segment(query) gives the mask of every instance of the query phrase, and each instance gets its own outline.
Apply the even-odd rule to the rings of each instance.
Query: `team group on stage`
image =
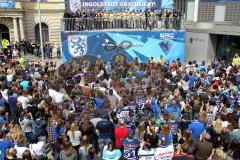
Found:
[[[182,12],[175,10],[171,11],[167,10],[152,10],[148,9],[144,11],[142,10],[123,10],[119,11],[113,10],[108,11],[104,10],[87,10],[72,12],[67,10],[64,15],[64,21],[65,31],[77,31],[88,30],[111,29],[151,29],[175,29],[179,30],[181,28],[181,24]]]

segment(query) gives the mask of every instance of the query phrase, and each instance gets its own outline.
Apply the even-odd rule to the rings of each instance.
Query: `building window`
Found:
[[[8,27],[2,24],[0,24],[0,41],[2,41],[4,39],[10,40],[9,31]]]
[[[47,42],[49,42],[49,32],[48,25],[44,23],[41,23],[42,31],[42,38],[44,43]],[[36,42],[40,42],[40,36],[39,29],[39,25],[38,23],[35,27],[35,38]]]

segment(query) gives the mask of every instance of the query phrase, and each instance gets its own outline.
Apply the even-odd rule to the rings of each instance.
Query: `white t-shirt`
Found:
[[[7,80],[8,82],[12,82],[13,78],[13,75],[15,74],[10,74],[12,75],[7,75]]]
[[[106,78],[103,82],[104,82],[104,83],[107,87],[108,88],[112,87],[111,86],[111,84],[112,80],[110,79],[107,80]]]
[[[117,106],[118,98],[114,95],[108,95],[108,98],[110,102],[112,108],[115,108],[113,109],[117,108]]]
[[[5,91],[1,91],[1,93],[5,101],[8,101],[8,89],[3,90]]]
[[[155,160],[154,155],[155,152],[154,149],[148,150],[139,149],[138,153],[139,159],[140,160]]]
[[[25,150],[30,149],[26,147],[20,147],[16,145],[13,147],[16,149],[17,153],[17,158],[22,159],[22,156]]]
[[[61,103],[64,99],[64,94],[56,91],[57,90],[49,89],[49,96],[52,97],[53,102],[57,103]]]
[[[17,99],[17,101],[21,103],[22,104],[22,108],[25,110],[26,109],[29,102],[29,98],[24,96],[19,96]]]
[[[113,95],[117,97],[117,98],[119,102],[122,98],[118,95],[117,91],[113,88],[109,88],[113,90]],[[102,92],[104,92],[104,94],[107,90],[107,89],[103,87],[99,87],[98,89]]]
[[[169,145],[168,147],[164,148],[160,148],[160,147],[156,149],[155,154],[155,159],[158,160],[171,160],[174,154],[174,149],[173,145]]]
[[[81,137],[82,136],[80,131],[75,131],[74,134],[74,138],[72,133],[73,132],[69,131],[67,133],[68,138],[69,136],[70,141],[72,144],[72,146],[75,146],[80,145],[80,141]]]
[[[44,148],[45,144],[45,143],[41,141],[41,142],[36,143],[34,144],[30,144],[29,147],[32,155],[35,155],[37,157],[41,156],[45,154],[45,146]]]

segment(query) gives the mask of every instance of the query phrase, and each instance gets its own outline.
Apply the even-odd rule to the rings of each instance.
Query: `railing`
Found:
[[[110,19],[100,18],[64,18],[62,21],[62,31],[84,31],[89,30],[87,31],[95,30],[116,29],[171,29],[180,30],[184,28],[184,20],[181,18],[176,18],[162,17],[164,18],[160,18],[150,19],[152,18],[147,19],[143,18],[135,19],[122,19],[114,18]]]

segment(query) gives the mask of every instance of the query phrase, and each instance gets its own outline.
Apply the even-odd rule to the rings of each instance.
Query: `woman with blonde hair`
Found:
[[[225,160],[226,159],[226,155],[223,150],[218,148],[218,149],[213,150],[213,152],[209,159],[210,160]]]
[[[43,100],[37,105],[38,109],[41,109],[44,110],[42,109],[46,110],[46,102],[47,101]]]
[[[222,121],[221,119],[217,119],[213,126],[210,127],[207,131],[210,135],[212,137],[212,141],[214,148],[217,148],[221,146],[223,141],[222,136],[223,129],[222,125]]]
[[[81,159],[87,158],[86,157],[86,156],[90,147],[94,147],[89,143],[89,137],[86,135],[85,134],[82,138],[81,145],[78,151],[78,153]]]
[[[6,160],[14,160],[18,157],[16,157],[17,152],[16,149],[12,148],[8,149],[6,151]]]
[[[139,139],[137,140],[142,141],[145,133],[146,133],[145,126],[145,122],[143,121],[141,121],[138,126],[135,130],[135,134],[134,138]]]
[[[207,115],[206,111],[201,111],[199,117],[199,121],[203,123],[205,127],[207,124]]]
[[[11,131],[12,135],[11,136],[14,142],[16,142],[20,134],[24,134],[23,133],[21,129],[20,125],[16,124],[16,126],[15,124]]]
[[[77,153],[73,147],[71,143],[72,142],[66,141],[65,141],[63,145],[63,149],[60,153],[60,160],[77,160],[78,158]]]
[[[67,137],[68,136],[70,141],[72,144],[73,147],[77,152],[80,146],[80,143],[82,135],[78,128],[77,124],[74,122],[73,122],[70,127],[70,129],[67,133]]]
[[[17,158],[21,159],[23,154],[26,149],[28,149],[27,146],[27,141],[25,136],[22,132],[21,134],[19,134],[15,142],[15,144],[14,148],[16,149],[17,153]]]

